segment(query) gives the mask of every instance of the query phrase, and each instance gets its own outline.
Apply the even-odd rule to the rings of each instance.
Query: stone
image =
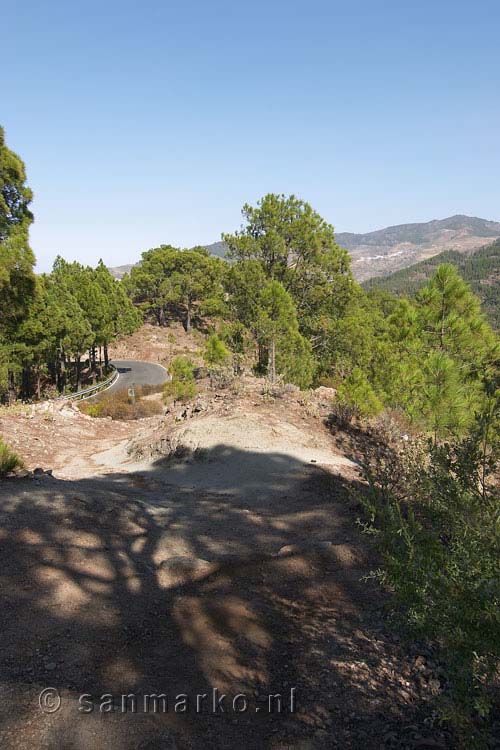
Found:
[[[283,545],[279,550],[277,554],[279,557],[293,554],[297,554],[299,551],[299,549],[297,545]]]
[[[313,391],[323,400],[332,400],[336,397],[337,393],[336,389],[324,386],[320,386]]]

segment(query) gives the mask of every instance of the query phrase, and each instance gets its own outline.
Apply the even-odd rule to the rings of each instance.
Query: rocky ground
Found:
[[[305,395],[292,388],[270,395],[263,382],[247,377],[223,392],[204,390],[190,406],[171,407],[164,416],[133,423],[92,420],[71,407],[47,407],[0,415],[0,430],[24,457],[29,471],[37,466],[53,469],[53,477],[39,472],[0,483],[1,565],[0,736],[1,748],[126,748],[298,750],[321,748],[450,748],[456,746],[447,731],[437,723],[435,709],[442,682],[439,666],[423,647],[404,645],[382,615],[385,596],[376,582],[365,578],[378,562],[369,540],[355,523],[360,511],[354,493],[359,487],[355,452],[344,448],[325,426],[331,395],[327,390]],[[166,693],[169,710],[156,713],[142,711],[144,694]],[[50,696],[42,711],[38,703],[41,690],[56,688],[62,706],[50,714],[58,699]],[[122,711],[122,696],[135,694],[138,712]],[[283,696],[283,711],[269,710],[269,693]],[[213,712],[213,690],[225,695],[223,712]],[[175,711],[175,696],[186,694],[185,711]],[[207,695],[197,712],[196,695]]]

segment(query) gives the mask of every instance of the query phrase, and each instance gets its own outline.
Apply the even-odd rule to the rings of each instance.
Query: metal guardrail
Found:
[[[72,400],[74,399],[79,400],[84,400],[98,393],[102,390],[104,390],[111,386],[119,378],[119,374],[117,369],[113,368],[114,370],[113,374],[107,379],[100,383],[83,390],[70,394],[61,396],[56,399],[57,401]]]

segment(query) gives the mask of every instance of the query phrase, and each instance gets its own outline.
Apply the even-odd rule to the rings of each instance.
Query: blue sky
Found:
[[[240,207],[268,192],[293,193],[309,201],[339,231],[366,231],[397,223],[428,220],[462,212],[500,221],[500,5],[497,0],[417,2],[365,0],[337,1],[173,2],[167,0],[80,2],[28,0],[20,4],[0,0],[0,48],[3,56],[0,119],[6,130],[7,142],[26,162],[30,185],[35,193],[32,243],[41,270],[49,269],[55,254],[93,264],[101,256],[110,266],[137,260],[142,251],[164,242],[184,246],[212,242],[241,225]]]

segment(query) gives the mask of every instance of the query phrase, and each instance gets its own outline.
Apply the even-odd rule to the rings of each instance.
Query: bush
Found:
[[[498,513],[500,494],[498,479],[498,438],[485,451],[485,436],[491,435],[481,422],[463,441],[438,445],[431,442],[407,445],[403,452],[396,448],[389,449],[383,439],[365,459],[363,473],[368,485],[368,493],[359,496],[368,517],[368,530],[377,535],[383,556],[383,569],[377,574],[393,591],[393,612],[413,634],[428,640],[440,649],[447,671],[448,689],[441,708],[444,718],[466,730],[478,716],[486,718],[494,699],[494,689],[500,663],[500,527]]]
[[[366,376],[360,368],[354,368],[352,372],[339,387],[337,393],[337,398],[333,405],[333,416],[342,424],[349,424],[354,417],[369,417],[374,416],[382,410],[383,406],[373,389]]]
[[[173,380],[164,386],[164,400],[173,399],[174,402],[178,401],[183,403],[187,402],[196,396],[196,385],[194,381]]]
[[[172,361],[169,368],[169,372],[173,380],[180,380],[187,381],[194,380],[194,373],[195,365],[190,358],[183,356],[176,356]]]
[[[97,402],[92,404],[84,402],[80,405],[80,409],[89,416],[96,418],[110,417],[115,420],[134,420],[148,417],[163,413],[161,405],[158,401],[146,401],[141,399],[136,390],[136,398],[134,403],[129,396],[127,388],[118,391],[110,393],[103,393]]]
[[[218,336],[214,333],[207,340],[203,356],[207,366],[212,367],[220,367],[227,366],[231,356],[230,352]]]
[[[164,401],[171,399],[174,401],[186,402],[192,399],[196,394],[196,386],[194,376],[195,365],[188,357],[178,356],[172,360],[169,370],[172,380],[163,386]]]
[[[4,476],[6,474],[23,465],[19,456],[7,447],[0,435],[0,476]]]

